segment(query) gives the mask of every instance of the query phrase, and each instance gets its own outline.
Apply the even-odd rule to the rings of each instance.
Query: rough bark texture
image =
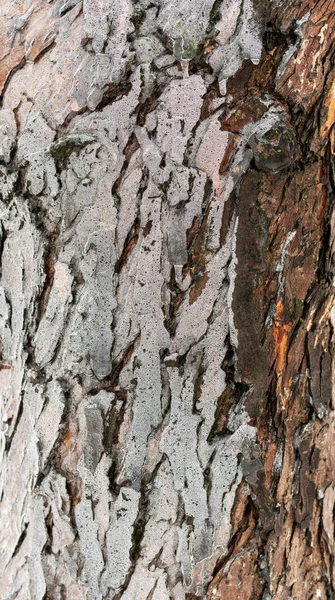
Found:
[[[1,600],[327,600],[334,599],[335,413],[332,361],[334,308],[333,297],[335,64],[334,59],[335,14],[333,0],[17,0],[2,0],[0,11],[1,308],[1,469],[0,560]]]

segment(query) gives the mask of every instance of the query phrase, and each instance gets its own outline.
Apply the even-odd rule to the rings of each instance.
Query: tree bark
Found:
[[[333,0],[152,0],[21,0],[15,3],[3,0],[0,13],[2,48],[0,60],[1,324],[0,567],[2,600],[329,600],[334,598],[335,418],[333,359],[334,289],[333,285],[335,108],[334,57],[335,12]]]

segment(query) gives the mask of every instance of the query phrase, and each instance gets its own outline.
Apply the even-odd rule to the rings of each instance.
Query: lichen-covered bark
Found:
[[[15,3],[3,0],[0,10],[1,53],[0,58],[1,327],[0,550],[1,600],[312,600],[334,598],[335,405],[332,363],[334,313],[334,241],[335,103],[334,58],[335,15],[333,1],[177,0],[21,0]]]

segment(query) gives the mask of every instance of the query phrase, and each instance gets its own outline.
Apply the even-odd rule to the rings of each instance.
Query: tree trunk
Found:
[[[334,535],[335,479],[335,405],[332,363],[334,308],[333,282],[335,109],[334,56],[335,17],[333,0],[121,0],[3,0],[1,8],[0,110],[1,210],[1,493],[0,542],[1,600],[329,600],[335,598]]]

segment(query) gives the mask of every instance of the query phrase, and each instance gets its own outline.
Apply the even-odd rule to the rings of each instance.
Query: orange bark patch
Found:
[[[335,16],[333,0],[325,0],[327,1],[314,3],[310,16],[304,27],[304,37],[297,51],[288,62],[283,72],[276,83],[276,89],[286,98],[298,106],[303,107],[306,111],[310,110],[323,91],[324,81],[324,75],[328,70],[330,63],[329,50],[333,42]]]
[[[206,286],[208,280],[208,276],[207,272],[206,272],[196,280],[195,284],[192,287],[190,291],[189,298],[189,303],[190,305],[194,303],[199,297],[202,293]]]
[[[73,427],[70,426],[66,431],[61,441],[60,447],[59,449],[61,454],[63,458],[69,455],[74,449],[76,444],[76,440],[77,434],[78,433],[77,428]]]
[[[328,134],[335,121],[335,81],[334,81],[328,94],[325,103],[326,108],[327,112],[327,117],[325,123],[322,125],[320,133],[322,138],[325,138]]]
[[[272,480],[272,472],[273,466],[277,451],[277,445],[273,442],[269,444],[265,458],[264,465],[265,481],[265,485],[268,490],[272,489],[271,488]]]
[[[208,54],[208,53],[212,52],[217,45],[217,43],[210,40],[207,40],[204,45],[203,50],[204,50],[204,54]]]
[[[224,154],[219,170],[219,174],[222,175],[225,173],[227,167],[230,163],[230,159],[233,153],[234,147],[235,147],[235,143],[238,138],[238,136],[234,135],[234,136],[230,138],[229,142]]]
[[[276,315],[274,321],[273,333],[274,337],[274,346],[276,361],[276,368],[279,376],[282,374],[285,368],[286,364],[286,359],[288,347],[289,336],[292,326],[291,324],[284,323],[284,319],[283,314],[284,308],[282,300],[283,299],[279,299],[276,304]]]
[[[52,7],[46,2],[35,6],[21,28],[15,32],[13,25],[13,20],[20,11],[16,3],[11,3],[7,2],[3,8],[4,17],[0,17],[0,93],[2,93],[5,85],[12,72],[16,69],[23,66],[26,60],[30,60],[37,61],[49,47],[51,48],[56,37],[58,24],[62,21],[62,17],[53,15]],[[72,12],[72,16],[78,13],[80,9],[79,4]]]
[[[251,600],[260,597],[262,592],[263,588],[259,571],[258,558],[258,549],[253,546],[249,549],[241,552],[236,556],[231,559],[230,563],[225,568],[221,579],[211,586],[210,590],[207,596],[208,600]]]
[[[10,370],[12,367],[11,363],[5,362],[1,363],[0,364],[0,370]]]

